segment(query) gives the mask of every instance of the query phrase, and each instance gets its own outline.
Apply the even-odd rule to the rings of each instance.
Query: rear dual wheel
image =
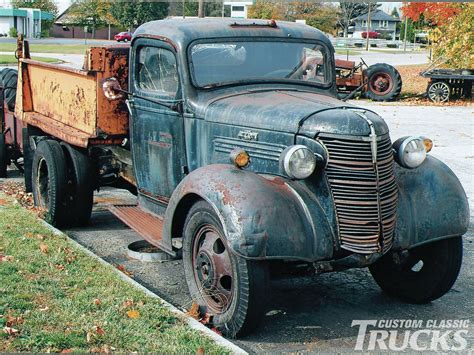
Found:
[[[7,148],[4,135],[1,131],[0,134],[0,178],[6,178],[7,176],[7,167],[9,164],[9,162]]]
[[[38,144],[33,156],[32,171],[32,187],[35,205],[45,210],[47,222],[59,227],[86,224],[89,220],[92,208],[92,197],[93,193],[89,176],[90,169],[87,156],[78,150],[66,144],[61,144],[54,140],[42,140]]]
[[[249,261],[233,253],[227,243],[223,229],[217,215],[208,203],[204,201],[199,201],[191,209],[185,221],[183,244],[183,260],[186,279],[189,291],[193,300],[212,317],[212,325],[218,329],[226,336],[233,337],[245,335],[257,326],[265,311],[266,295],[268,276],[266,265],[261,262]]]

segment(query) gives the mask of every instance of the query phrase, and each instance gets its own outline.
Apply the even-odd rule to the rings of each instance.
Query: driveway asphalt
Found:
[[[336,273],[324,274],[317,277],[273,280],[267,296],[267,315],[258,329],[251,335],[234,342],[250,352],[286,353],[305,352],[354,352],[358,329],[350,326],[353,320],[388,319],[419,319],[424,320],[469,319],[471,324],[468,335],[468,349],[474,349],[474,298],[474,226],[471,221],[471,227],[464,239],[464,262],[458,281],[444,297],[426,305],[408,305],[383,294],[366,269],[357,269]],[[181,308],[188,308],[191,303],[184,278],[181,260],[156,263],[145,263],[128,258],[126,254],[127,245],[141,238],[107,211],[106,206],[110,204],[134,203],[135,197],[127,192],[104,188],[95,198],[94,212],[88,228],[65,230],[71,237],[110,263],[123,266],[133,274],[134,279],[173,304]],[[474,177],[473,107],[411,106],[398,103],[384,104],[364,102],[354,102],[375,111],[385,118],[391,130],[392,140],[404,135],[424,135],[432,138],[435,144],[432,154],[446,162],[458,176],[465,187],[471,206],[471,216],[474,216]],[[427,208],[438,208],[438,206],[427,206]]]

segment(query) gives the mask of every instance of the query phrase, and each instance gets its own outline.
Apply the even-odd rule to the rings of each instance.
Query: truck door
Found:
[[[171,46],[163,42],[150,39],[138,39],[133,48],[130,89],[136,95],[130,103],[131,109],[131,123],[130,128],[131,146],[134,164],[134,171],[139,192],[143,196],[151,197],[159,201],[167,201],[174,189],[184,176],[183,169],[186,164],[184,140],[183,115],[178,112],[154,102],[147,101],[146,98],[163,102],[171,102],[181,98],[181,93],[176,56]]]

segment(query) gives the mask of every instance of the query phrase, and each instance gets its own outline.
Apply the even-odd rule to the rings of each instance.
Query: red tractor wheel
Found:
[[[366,92],[367,97],[375,101],[390,101],[396,99],[400,94],[402,86],[402,80],[398,71],[391,65],[381,63],[377,63],[369,67],[365,72],[365,79],[368,82]]]

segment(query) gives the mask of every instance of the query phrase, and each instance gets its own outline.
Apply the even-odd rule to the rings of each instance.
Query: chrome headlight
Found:
[[[395,152],[395,160],[403,167],[412,169],[418,167],[423,163],[426,158],[427,153],[427,149],[423,139],[419,137],[402,137],[396,141],[393,145]]]
[[[286,148],[281,154],[280,159],[280,164],[281,168],[285,174],[289,177],[293,179],[304,179],[308,177],[313,173],[315,169],[317,164],[315,155],[310,149],[305,146],[301,145],[295,145]]]

